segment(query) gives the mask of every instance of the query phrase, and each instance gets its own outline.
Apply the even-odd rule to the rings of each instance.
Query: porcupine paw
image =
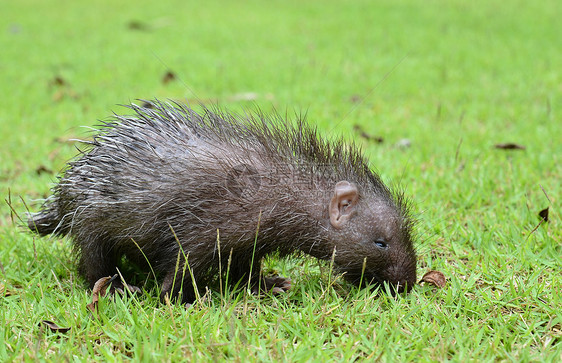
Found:
[[[131,294],[141,293],[143,291],[139,287],[129,284],[121,280],[118,274],[114,274],[110,280],[106,282],[106,285],[111,284],[109,291],[110,294],[113,295],[117,293],[121,295],[124,295],[126,291]]]
[[[265,292],[277,295],[288,291],[292,286],[290,278],[286,278],[278,275],[274,275],[272,276],[262,277],[260,284],[255,284],[252,289],[253,294],[257,294],[261,292]]]

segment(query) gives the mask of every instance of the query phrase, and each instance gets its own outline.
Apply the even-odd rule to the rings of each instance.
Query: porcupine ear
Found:
[[[336,184],[333,197],[332,197],[329,208],[330,219],[331,225],[335,228],[342,228],[355,212],[358,199],[358,192],[357,188],[354,184],[347,181],[341,181]]]

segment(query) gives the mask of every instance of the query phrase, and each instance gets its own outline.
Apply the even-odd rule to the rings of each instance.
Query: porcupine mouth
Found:
[[[347,281],[361,288],[365,288],[374,289],[379,288],[380,291],[388,291],[394,296],[402,293],[411,291],[415,282],[415,278],[410,281],[407,279],[383,279],[374,274],[352,274],[347,272],[344,276]]]

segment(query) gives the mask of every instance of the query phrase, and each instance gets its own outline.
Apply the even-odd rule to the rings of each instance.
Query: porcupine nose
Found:
[[[398,294],[404,292],[408,292],[412,289],[416,282],[416,270],[415,265],[411,266],[411,264],[405,263],[401,264],[400,263],[389,266],[385,272],[386,279],[389,283],[393,294]]]

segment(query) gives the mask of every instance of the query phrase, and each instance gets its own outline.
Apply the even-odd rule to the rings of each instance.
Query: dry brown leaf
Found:
[[[64,333],[68,332],[71,328],[70,327],[64,328],[60,327],[55,323],[51,321],[47,320],[43,320],[39,325],[44,325],[48,327],[51,331],[55,332]]]
[[[5,296],[3,297],[11,296],[12,294],[1,281],[0,283],[0,296]]]
[[[174,81],[177,77],[175,73],[169,70],[169,71],[166,72],[162,78],[162,82],[163,84],[167,84],[172,81]]]
[[[127,24],[127,28],[131,30],[144,31],[148,31],[150,30],[150,26],[148,24],[141,21],[136,20],[132,20]]]
[[[546,207],[546,208],[540,211],[539,213],[539,217],[545,221],[543,222],[548,222],[549,211],[549,207]]]
[[[39,175],[46,173],[49,174],[53,174],[53,171],[45,166],[45,165],[40,164],[35,170],[36,174]]]
[[[100,278],[94,285],[92,292],[92,302],[86,306],[90,311],[95,312],[97,309],[99,298],[101,296],[105,296],[107,291],[106,291],[111,281],[112,281],[118,276],[117,274],[113,276]]]
[[[3,297],[14,296],[20,292],[18,290],[22,287],[15,285],[17,286],[11,285],[7,285],[1,282],[0,283],[0,297]],[[2,267],[1,265],[0,263],[0,267]]]
[[[50,86],[58,86],[56,87],[64,86],[68,85],[68,83],[65,79],[60,76],[55,76],[49,83]]]
[[[92,290],[92,302],[86,306],[90,311],[94,312],[97,310],[99,298],[105,296],[107,293],[107,288],[115,281],[120,278],[120,274],[116,274],[110,277],[103,277],[96,281]],[[119,281],[113,285],[110,291],[112,294],[116,292],[124,296],[126,290],[130,294],[142,293],[141,289],[133,285],[128,284],[122,281]]]
[[[519,144],[513,143],[498,143],[500,144],[495,144],[494,147],[498,149],[511,150],[524,150],[527,148],[524,146]]]
[[[368,133],[359,125],[355,124],[353,128],[360,136],[368,141],[372,141],[379,144],[384,142],[384,138],[380,136],[375,136]]]
[[[427,283],[435,286],[439,288],[443,288],[446,284],[446,279],[443,273],[438,271],[432,270],[430,270],[424,275],[420,281],[420,283]]]

